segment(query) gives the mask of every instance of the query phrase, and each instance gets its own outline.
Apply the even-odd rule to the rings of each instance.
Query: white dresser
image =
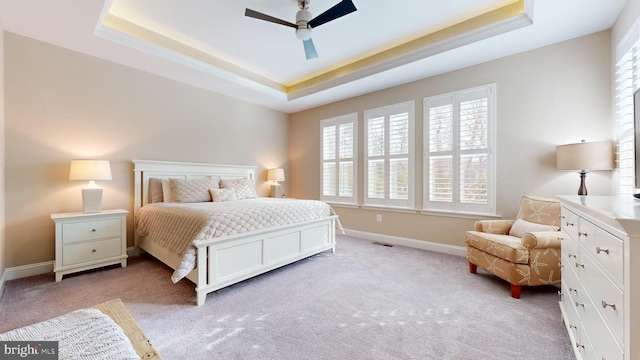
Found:
[[[625,360],[640,359],[640,201],[630,197],[580,196],[558,196],[562,203],[562,297],[560,303],[563,318],[577,358],[588,360]]]
[[[117,209],[119,210],[105,210],[99,213],[68,213],[52,214],[51,218],[55,223],[55,267],[56,281],[61,281],[63,275],[104,266],[120,263],[123,268],[127,266],[126,239],[126,222],[127,210]]]

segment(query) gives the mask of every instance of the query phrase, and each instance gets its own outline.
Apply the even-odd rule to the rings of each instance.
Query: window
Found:
[[[637,33],[631,31],[618,46],[617,53],[615,95],[615,117],[617,152],[616,194],[621,195],[630,195],[634,193],[635,183],[634,144],[634,92],[639,88],[640,74],[640,44]]]
[[[357,158],[356,154],[357,144],[357,114],[355,113],[321,121],[321,145],[322,167],[321,181],[322,191],[321,200],[330,202],[356,204],[357,200]]]
[[[365,188],[364,205],[413,208],[413,185],[414,131],[414,101],[364,111],[366,133],[365,138]]]
[[[495,214],[495,156],[493,151],[495,138],[494,134],[495,120],[495,84],[427,98],[424,99],[424,210],[483,213]]]

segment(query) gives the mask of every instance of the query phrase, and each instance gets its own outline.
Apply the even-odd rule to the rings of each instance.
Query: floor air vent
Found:
[[[382,243],[378,242],[374,242],[371,244],[382,246],[389,247],[393,247],[393,245],[389,244]]]

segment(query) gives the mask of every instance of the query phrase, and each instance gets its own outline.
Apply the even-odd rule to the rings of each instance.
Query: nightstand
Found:
[[[123,268],[127,266],[126,241],[126,222],[127,210],[118,209],[116,210],[105,210],[99,213],[90,213],[86,214],[81,212],[52,214],[51,218],[55,223],[55,270],[57,283],[62,280],[63,275],[72,273],[120,263]]]

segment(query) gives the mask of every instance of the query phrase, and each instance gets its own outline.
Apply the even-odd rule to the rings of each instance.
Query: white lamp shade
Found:
[[[285,180],[284,171],[281,167],[276,169],[272,169],[268,170],[268,180],[275,181],[283,181]]]
[[[93,181],[97,180],[111,180],[112,178],[109,160],[96,160],[78,159],[71,161],[69,180],[76,180]]]
[[[557,146],[556,153],[556,168],[562,170],[611,170],[614,168],[613,145],[609,140],[602,142],[584,142]]]

